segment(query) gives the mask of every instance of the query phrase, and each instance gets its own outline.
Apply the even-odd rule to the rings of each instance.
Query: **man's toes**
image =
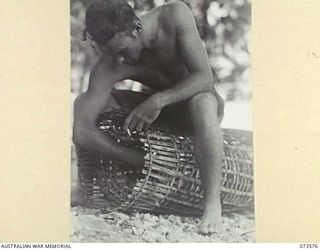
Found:
[[[208,230],[210,234],[215,233],[217,233],[216,228],[214,224],[210,224],[208,228]]]
[[[221,227],[220,225],[215,223],[211,223],[211,225],[210,223],[208,229],[209,233],[213,234],[211,233],[221,233]]]
[[[202,234],[208,234],[209,232],[208,227],[208,223],[202,223],[199,228],[199,232]]]

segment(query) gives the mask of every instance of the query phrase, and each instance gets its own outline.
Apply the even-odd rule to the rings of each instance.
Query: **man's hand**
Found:
[[[158,102],[154,96],[153,96],[148,99],[142,103],[137,106],[129,115],[126,119],[123,125],[124,132],[125,131],[137,131],[139,132],[145,129],[155,121],[158,117],[161,111],[161,108]]]

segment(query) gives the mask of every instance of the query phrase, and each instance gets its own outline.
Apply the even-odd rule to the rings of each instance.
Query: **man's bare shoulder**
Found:
[[[103,54],[93,67],[90,74],[89,85],[89,90],[102,87],[106,87],[108,85],[112,85],[117,82],[123,80],[127,77],[127,73],[125,70],[121,69],[121,67],[114,63],[114,59],[111,57]]]
[[[181,1],[175,0],[158,7],[158,8],[162,13],[162,14],[166,15],[171,14],[179,14],[181,12],[190,12],[190,10],[188,6],[183,2]]]
[[[191,21],[193,18],[193,16],[190,9],[189,8],[184,2],[180,1],[173,1],[159,7],[160,9],[159,20],[162,26],[167,25],[165,26],[169,25],[171,27],[175,28],[182,25],[187,25],[189,22],[191,17]]]

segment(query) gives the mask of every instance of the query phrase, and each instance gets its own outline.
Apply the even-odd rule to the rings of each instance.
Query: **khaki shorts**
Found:
[[[183,133],[192,134],[192,125],[186,109],[187,106],[185,101],[171,105],[166,107],[161,111],[159,116],[156,121],[160,125]],[[127,90],[119,90],[114,88],[111,93],[112,96],[120,107],[128,112],[130,112],[137,106],[152,95],[149,93],[139,92]],[[220,124],[222,120],[224,115],[224,102],[222,98],[215,91],[215,95],[218,101],[218,115]]]

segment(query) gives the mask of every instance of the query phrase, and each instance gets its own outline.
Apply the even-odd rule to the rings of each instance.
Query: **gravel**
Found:
[[[253,213],[249,212],[240,214],[234,213],[224,215],[222,219],[223,223],[223,230],[221,234],[208,236],[202,235],[198,233],[198,226],[200,222],[200,218],[183,217],[174,215],[155,215],[147,213],[134,213],[129,215],[118,212],[113,212],[106,214],[102,214],[99,210],[80,207],[73,207],[71,210],[71,225],[70,240],[74,243],[84,242],[89,243],[113,243],[117,242],[126,243],[143,243],[147,242],[152,243],[192,243],[201,242],[205,243],[216,242],[235,242],[255,242],[255,229]]]

